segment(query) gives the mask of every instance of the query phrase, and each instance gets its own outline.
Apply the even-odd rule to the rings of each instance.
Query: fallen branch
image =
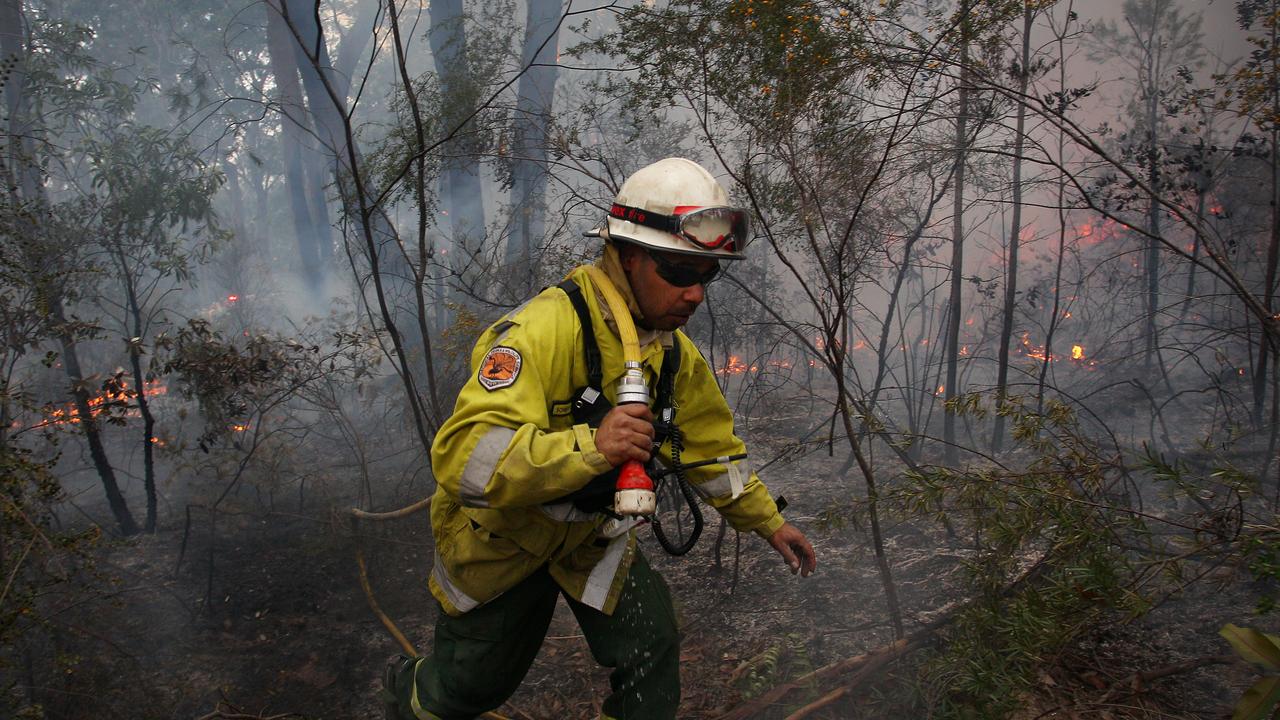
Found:
[[[801,708],[787,717],[786,720],[800,720],[808,716],[815,711],[833,703],[840,698],[847,694],[851,689],[847,686],[842,686],[832,691],[815,701]]]
[[[299,713],[291,712],[269,715],[247,713],[226,698],[225,689],[220,690],[221,699],[217,702],[213,711],[195,719],[198,720],[284,720],[288,718],[304,718],[305,716]]]
[[[935,632],[952,622],[962,604],[952,602],[936,612],[936,618],[907,637],[863,654],[837,661],[772,689],[765,694],[744,703],[719,716],[714,720],[746,720],[757,716],[796,690],[816,687],[841,676],[852,673],[840,686],[828,692],[819,699],[790,715],[786,720],[800,720],[814,711],[839,699],[890,663],[924,645]],[[1005,589],[1004,593],[1011,593],[1029,578],[1041,572],[1044,558],[1041,558]]]
[[[844,684],[816,701],[807,705],[789,716],[786,720],[801,720],[813,712],[839,699],[898,659],[925,645],[930,636],[943,622],[916,633],[870,654],[868,658]]]
[[[207,715],[202,715],[195,720],[283,720],[287,717],[307,717],[304,715],[298,715],[297,712],[283,712],[279,715],[249,715],[242,712],[224,712],[220,710],[216,710]]]
[[[1191,659],[1143,672],[1136,672],[1114,683],[1098,702],[1103,703],[1111,701],[1126,691],[1132,694],[1136,694],[1142,691],[1143,686],[1157,679],[1187,672],[1207,665],[1226,664],[1233,664],[1241,660],[1235,655],[1217,655]]]
[[[906,638],[902,639],[863,654],[835,662],[773,688],[769,692],[742,704],[720,716],[715,720],[745,720],[756,717],[794,691],[813,687],[846,674],[853,673],[840,687],[794,713],[786,720],[797,720],[847,694],[851,689],[895,660],[923,645],[932,633],[951,619],[949,615]]]

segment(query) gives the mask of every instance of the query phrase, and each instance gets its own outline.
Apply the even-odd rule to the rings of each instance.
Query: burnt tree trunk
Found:
[[[514,128],[511,199],[513,218],[511,235],[507,247],[506,260],[525,280],[522,295],[532,292],[537,282],[534,267],[535,248],[542,242],[545,231],[545,198],[547,171],[548,129],[558,75],[557,58],[559,24],[561,19],[561,0],[526,0],[528,5],[522,63],[523,73],[518,84]]]
[[[1277,151],[1277,144],[1280,140],[1280,120],[1273,119],[1271,125],[1269,158],[1271,169],[1271,230],[1267,254],[1263,293],[1265,307],[1268,312],[1274,314],[1276,310],[1275,301],[1278,265],[1280,261],[1280,155]],[[1269,332],[1263,326],[1253,381],[1253,412],[1255,426],[1262,428],[1266,402],[1266,388],[1270,375],[1268,367],[1273,361],[1274,350],[1268,339]],[[1280,118],[1280,73],[1275,66],[1275,55],[1271,54],[1271,109],[1273,118]],[[1279,23],[1273,20],[1270,24],[1269,47],[1274,51],[1277,46]],[[1273,421],[1271,430],[1273,435],[1276,431]],[[1276,3],[1272,2],[1272,9],[1274,13]]]
[[[997,404],[992,440],[992,453],[999,453],[1003,446],[1005,415],[998,410],[1004,404],[1007,394],[1011,341],[1014,328],[1014,315],[1017,299],[1018,254],[1021,232],[1023,196],[1022,189],[1022,157],[1025,146],[1025,124],[1027,109],[1025,102],[1019,102],[1017,107],[1012,178],[1013,205],[1005,277],[1005,293],[1001,327],[996,390]],[[1035,12],[1028,2],[1024,5],[1021,52],[1020,56],[1019,97],[1025,97],[1029,83],[1031,54],[1030,47],[1030,35]]]
[[[471,121],[463,121],[473,114],[477,106],[476,89],[470,76],[462,0],[433,0],[429,7],[430,27],[429,40],[442,95],[447,101],[443,109],[447,126],[460,128],[458,135],[445,148],[439,193],[451,227],[450,266],[458,285],[484,295],[484,289],[475,283],[480,279],[484,249],[485,220],[478,147]]]
[[[320,184],[320,178],[305,166],[303,148],[303,135],[313,132],[305,106],[301,87],[295,40],[283,16],[267,6],[268,56],[278,95],[279,112],[282,116],[280,139],[285,170],[285,180],[298,251],[306,284],[313,294],[318,293],[322,282],[322,249],[331,243],[325,206],[314,207],[314,201],[324,202],[323,188],[317,194],[311,186]]]
[[[958,380],[959,340],[962,310],[964,227],[963,223],[969,109],[971,74],[969,66],[969,45],[972,29],[970,16],[972,0],[962,0],[960,10],[960,74],[955,138],[953,226],[950,293],[945,352],[946,376],[944,397],[947,404],[959,396]],[[956,415],[949,410],[944,413],[944,460],[949,466],[958,463],[955,423]]]

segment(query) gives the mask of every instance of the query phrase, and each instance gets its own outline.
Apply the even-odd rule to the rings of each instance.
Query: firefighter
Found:
[[[428,588],[440,605],[431,655],[393,660],[384,679],[388,718],[469,719],[500,706],[518,687],[540,647],[561,594],[580,625],[595,661],[611,669],[611,693],[601,707],[605,718],[675,718],[679,700],[678,629],[668,589],[637,547],[636,528],[644,519],[610,513],[614,469],[629,460],[648,461],[655,444],[654,410],[643,402],[613,406],[615,385],[624,373],[624,337],[633,322],[646,383],[670,388],[664,402],[673,416],[684,462],[713,461],[687,471],[688,484],[738,531],[760,534],[781,556],[793,573],[808,576],[817,567],[814,550],[802,532],[784,520],[774,500],[749,466],[743,442],[733,433],[733,417],[707,363],[680,328],[686,324],[724,263],[739,259],[749,238],[746,212],[730,206],[727,193],[709,172],[689,159],[667,158],[637,171],[625,181],[603,225],[591,233],[606,242],[597,264],[576,268],[561,285],[549,288],[486,329],[471,352],[472,374],[432,446],[431,459],[438,486],[430,507],[436,551]],[[630,313],[615,313],[605,298],[609,284]],[[670,440],[658,454],[670,464]]]

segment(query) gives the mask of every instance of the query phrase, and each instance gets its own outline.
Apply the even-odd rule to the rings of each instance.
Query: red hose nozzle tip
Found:
[[[648,476],[643,466],[640,462],[632,460],[625,463],[622,467],[615,488],[619,490],[634,489],[653,490],[654,486],[652,481]]]

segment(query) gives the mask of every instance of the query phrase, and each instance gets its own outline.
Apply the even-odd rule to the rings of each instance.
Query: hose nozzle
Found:
[[[615,404],[640,403],[648,404],[650,400],[648,387],[645,381],[637,332],[629,310],[625,301],[603,271],[597,267],[587,266],[587,273],[596,287],[602,294],[617,324],[624,351],[625,371],[616,388]],[[640,462],[632,460],[623,463],[615,489],[614,513],[624,516],[651,515],[656,509],[656,496],[653,483]]]
[[[640,462],[632,460],[623,463],[615,489],[614,513],[625,516],[652,515],[656,509],[656,496],[653,483]],[[616,400],[619,405],[630,403],[643,403],[647,405],[649,401],[649,393],[640,363],[627,361],[625,373],[617,385]]]
[[[656,496],[653,483],[640,462],[632,460],[626,462],[622,467],[615,487],[614,512],[623,516],[637,516],[652,515],[656,509]]]

